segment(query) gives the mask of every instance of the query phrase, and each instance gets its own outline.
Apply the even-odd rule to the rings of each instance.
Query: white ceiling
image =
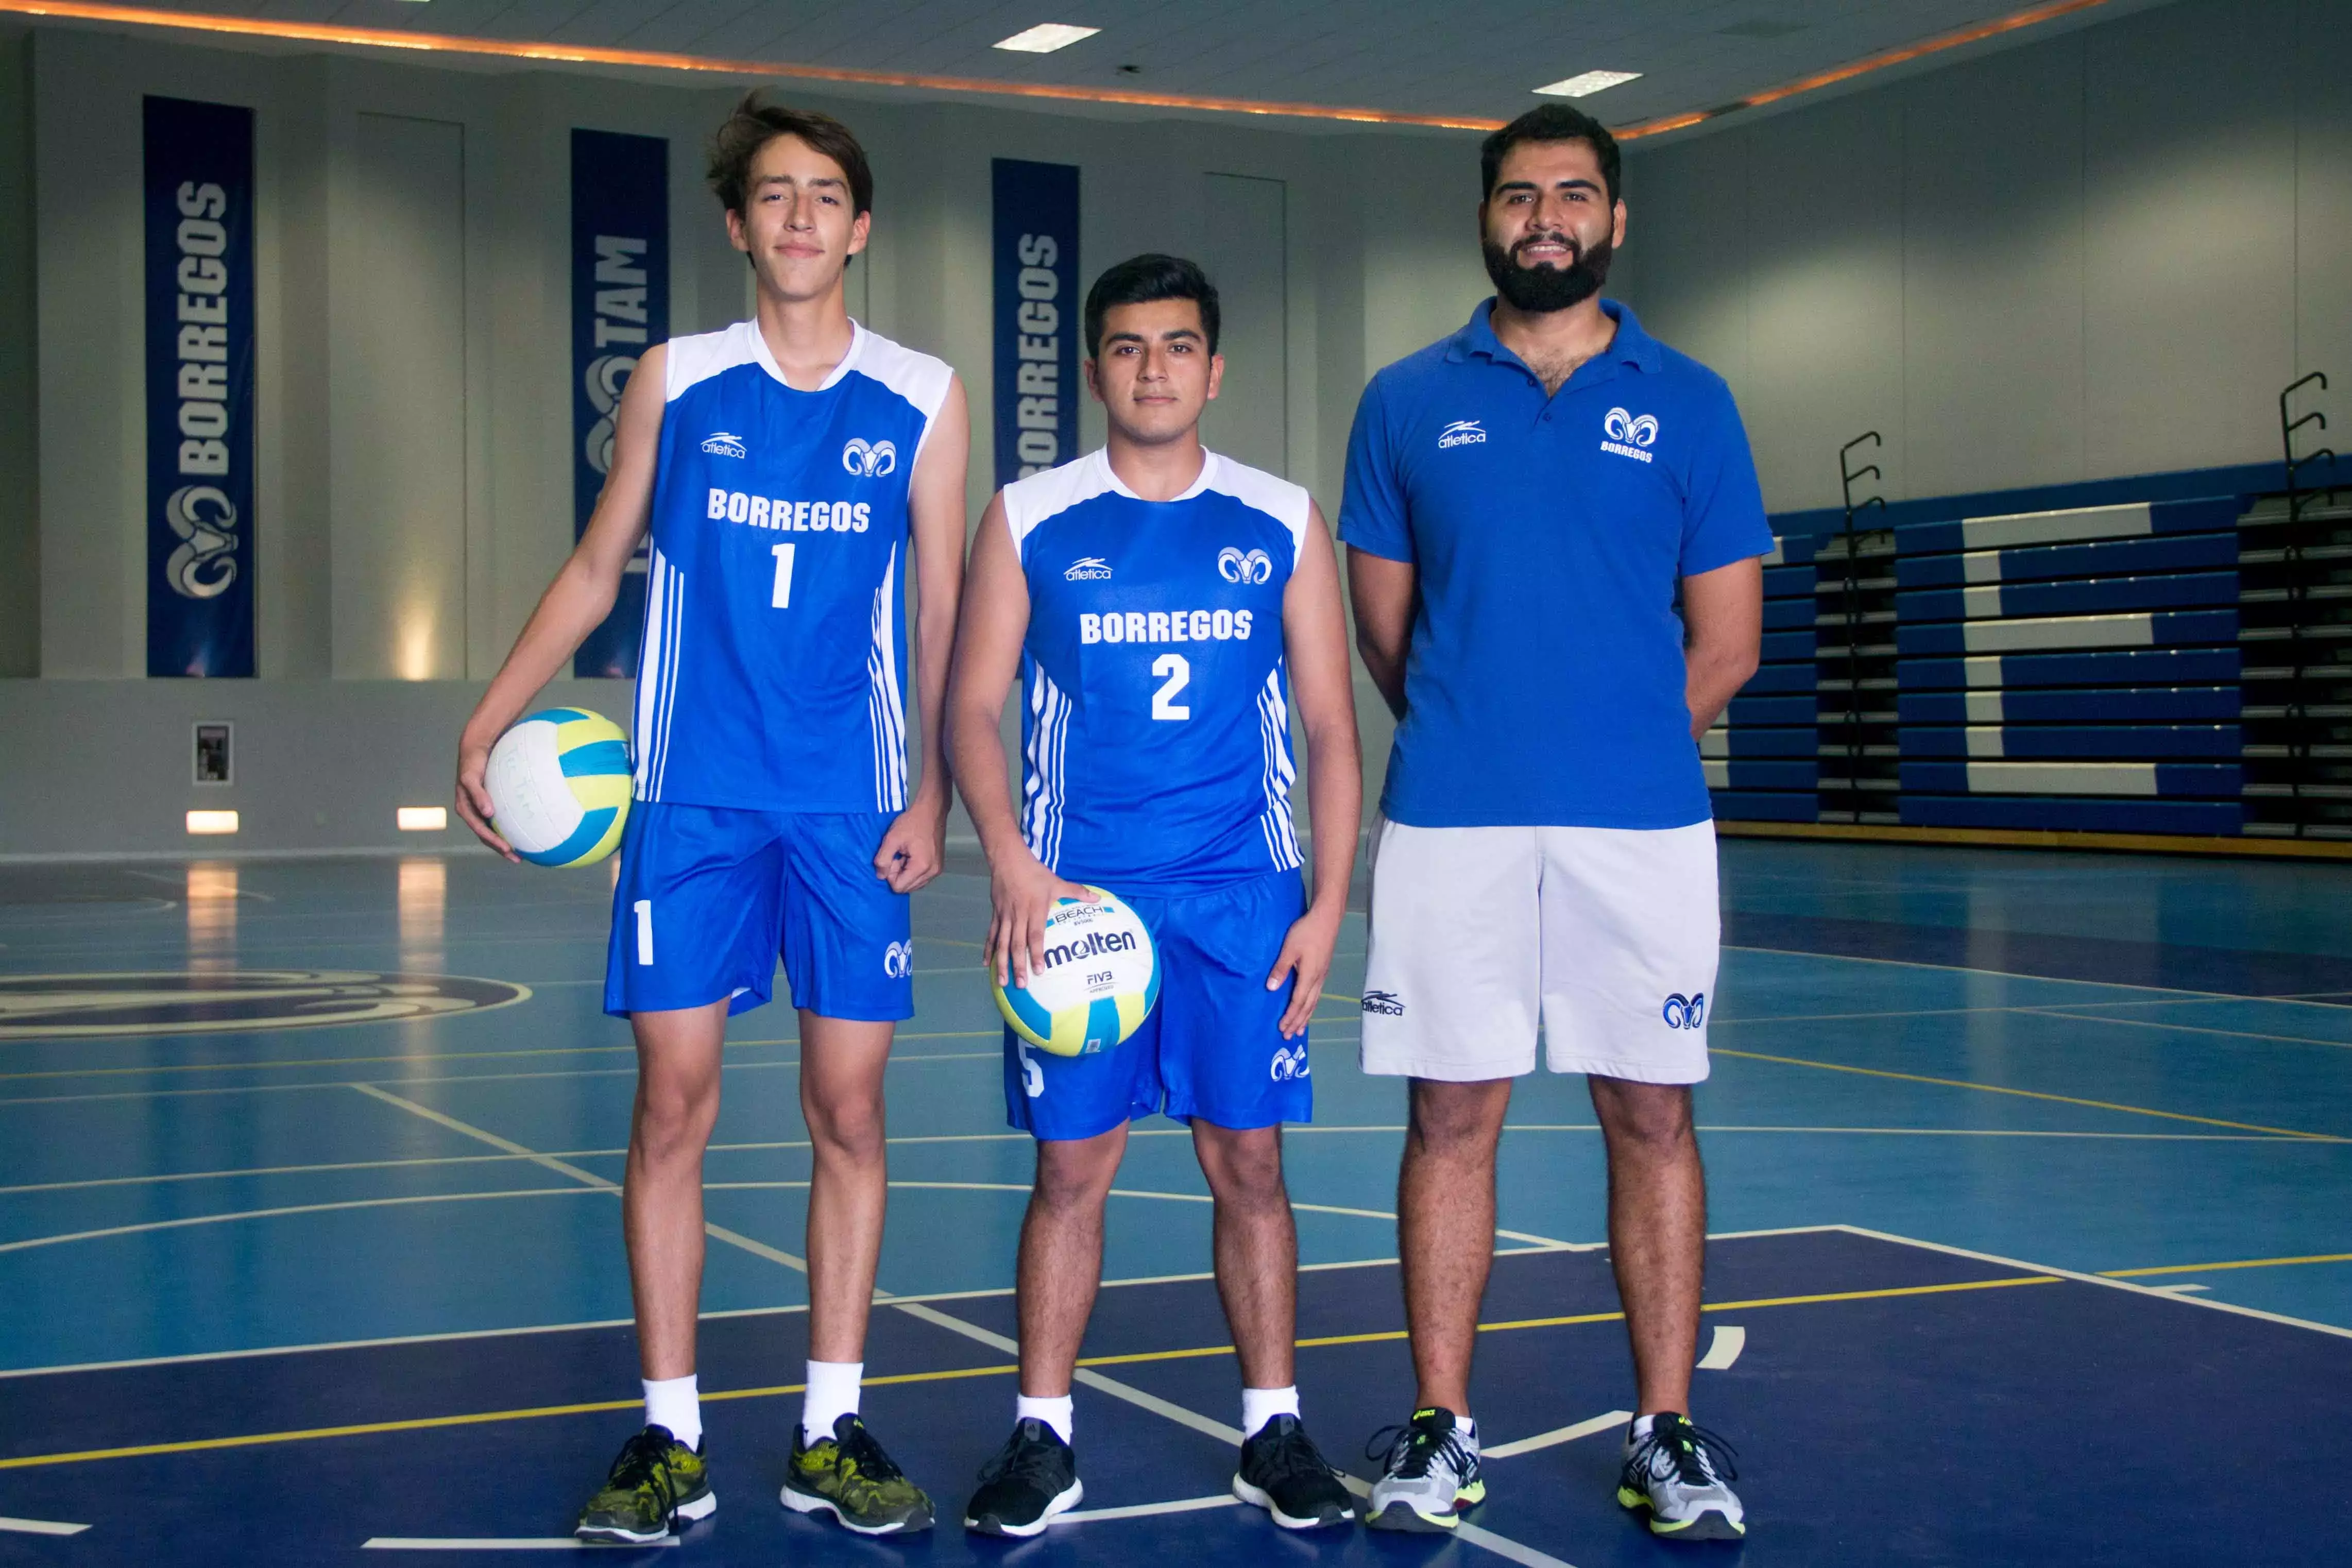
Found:
[[[1530,89],[1595,68],[1640,71],[1643,79],[1580,101],[1616,127],[1725,104],[1799,78],[2015,13],[2032,0],[145,0],[150,6],[294,23],[331,24],[795,64],[1374,109],[1396,113],[1504,119],[1539,102]],[[993,50],[995,40],[1045,20],[1098,26],[1102,33],[1049,56]],[[2118,0],[2079,19],[2137,8],[2147,0]],[[2048,24],[2011,36],[2020,41],[2047,33]]]

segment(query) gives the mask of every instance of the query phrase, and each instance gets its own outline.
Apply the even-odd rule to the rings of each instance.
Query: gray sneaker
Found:
[[[1383,1472],[1372,1487],[1363,1515],[1370,1528],[1422,1532],[1454,1531],[1458,1511],[1484,1501],[1486,1490],[1475,1446],[1464,1440],[1452,1413],[1440,1407],[1416,1410],[1409,1423],[1377,1432],[1366,1448],[1366,1458],[1382,1460]]]
[[[1660,1537],[1676,1540],[1738,1540],[1745,1537],[1744,1509],[1727,1481],[1737,1478],[1729,1445],[1677,1413],[1657,1414],[1648,1433],[1636,1439],[1629,1427],[1616,1500],[1630,1511],[1648,1510],[1650,1531]]]

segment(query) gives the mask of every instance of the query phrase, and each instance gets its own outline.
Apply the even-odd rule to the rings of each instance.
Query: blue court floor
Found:
[[[808,1157],[795,1101],[793,1016],[781,1005],[737,1019],[714,1152],[701,1376],[721,1510],[674,1547],[683,1562],[1614,1563],[2332,1563],[2345,1560],[2352,1409],[2352,867],[1726,841],[1727,963],[1710,1009],[1717,1068],[1698,1097],[1716,1231],[1695,1415],[1737,1444],[1751,1535],[1739,1548],[1654,1543],[1610,1500],[1630,1381],[1604,1247],[1601,1148],[1581,1083],[1538,1075],[1520,1085],[1502,1156],[1501,1226],[1475,1394],[1492,1491],[1457,1542],[1345,1532],[1288,1537],[1227,1498],[1238,1383],[1208,1269],[1210,1208],[1183,1131],[1163,1121],[1134,1142],[1118,1190],[1076,1418],[1087,1507],[1037,1542],[856,1541],[775,1505],[805,1345],[800,1258]],[[638,1408],[616,1194],[634,1074],[626,1028],[598,1011],[609,868],[554,874],[467,856],[0,868],[0,1563],[505,1563],[513,1550],[555,1549]],[[951,1520],[1011,1419],[1012,1256],[1032,1154],[1003,1125],[995,1018],[976,967],[986,883],[968,859],[916,900],[918,999],[891,1068],[892,1206],[869,1355],[868,1418]],[[1332,1458],[1368,1478],[1361,1444],[1411,1401],[1391,1215],[1403,1089],[1354,1069],[1362,931],[1354,916],[1313,1038],[1318,1121],[1287,1136],[1303,1258],[1300,1373],[1307,1420]]]

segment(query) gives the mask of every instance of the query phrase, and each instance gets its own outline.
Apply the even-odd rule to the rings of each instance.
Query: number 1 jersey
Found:
[[[1282,603],[1309,522],[1309,498],[1301,487],[1204,451],[1201,477],[1175,500],[1148,502],[1123,485],[1101,451],[1004,488],[1005,514],[1025,575],[1032,607],[1023,664],[1025,692],[1023,824],[1029,847],[1057,874],[1125,892],[1180,895],[1301,867],[1288,799],[1295,773],[1288,734]]]
[[[904,575],[909,539],[908,485],[914,464],[952,380],[949,366],[854,325],[850,351],[814,392],[787,385],[754,321],[670,342],[652,511],[652,545],[636,699],[635,793],[639,799],[775,812],[898,812],[906,806]]]

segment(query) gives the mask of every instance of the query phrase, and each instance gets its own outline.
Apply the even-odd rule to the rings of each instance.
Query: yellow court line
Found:
[[[119,1458],[136,1458],[467,1426],[642,1408],[643,1400],[635,1398],[362,1424],[0,1459],[0,1470]],[[937,1382],[1018,1373],[1018,1365],[997,1365],[935,1372],[873,1376],[863,1380],[867,1385]],[[704,1401],[723,1401],[777,1396],[803,1392],[804,1384],[703,1394]]]
[[[2352,1142],[2340,1136],[2244,1122],[1996,1085],[1715,1047],[1710,1054],[1878,1078],[1992,1093],[2304,1140],[2334,1143]]]
[[[383,1422],[0,1459],[1,1470],[420,1430],[639,1408],[641,1400],[630,1399]],[[1973,1281],[1705,1304],[1702,1311],[1746,1310],[1774,1307],[1899,1298],[2062,1282],[2056,1276],[2036,1275]],[[1234,1346],[1224,1345],[1083,1358],[1076,1364],[1087,1368],[1213,1357],[1234,1353]],[[868,1385],[930,1383],[1015,1373],[1017,1365],[989,1366],[866,1377]],[[1622,1311],[1480,1324],[1481,1333],[1619,1321]],[[1398,1341],[1408,1337],[1403,1330],[1297,1340],[1297,1347],[1308,1348]],[[802,1392],[803,1384],[709,1393],[701,1397],[712,1401],[767,1397]]]
[[[2277,1258],[2100,1271],[2101,1278],[2124,1279],[2158,1275],[2207,1272],[2272,1267],[2352,1262],[2352,1253]]]

